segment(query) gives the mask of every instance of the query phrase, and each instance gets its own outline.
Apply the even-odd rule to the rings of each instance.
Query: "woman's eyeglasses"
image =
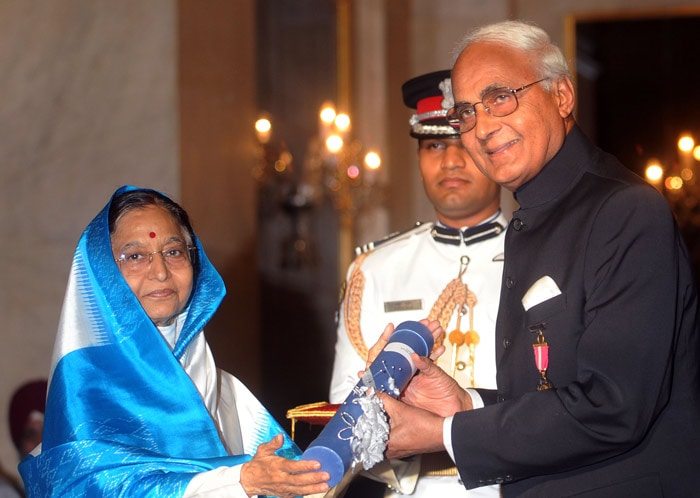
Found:
[[[122,271],[135,275],[146,273],[149,269],[153,260],[154,255],[160,254],[166,266],[170,269],[174,270],[183,268],[190,265],[197,247],[183,244],[176,244],[158,251],[148,252],[136,249],[123,252],[115,261],[119,264]]]

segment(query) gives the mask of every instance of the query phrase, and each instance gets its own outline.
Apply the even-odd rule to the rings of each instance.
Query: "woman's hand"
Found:
[[[300,461],[288,460],[273,453],[283,445],[283,436],[279,433],[275,438],[259,446],[253,459],[243,465],[241,470],[240,481],[244,490],[249,496],[262,495],[272,495],[284,498],[292,498],[296,496],[323,493],[329,490],[327,482],[330,478],[328,472],[314,472],[320,470],[320,462],[314,461],[298,460]]]

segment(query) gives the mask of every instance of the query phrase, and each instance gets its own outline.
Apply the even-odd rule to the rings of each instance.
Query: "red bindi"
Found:
[[[149,234],[150,238],[154,238],[156,237],[156,233],[154,232],[150,232]]]

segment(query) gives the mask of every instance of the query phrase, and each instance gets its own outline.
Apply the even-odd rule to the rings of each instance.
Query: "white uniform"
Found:
[[[339,313],[335,358],[330,393],[330,403],[341,403],[358,380],[357,372],[364,369],[368,348],[375,344],[387,323],[398,324],[407,320],[420,320],[428,317],[438,319],[446,333],[444,344],[447,349],[437,363],[464,387],[496,388],[495,329],[503,265],[503,249],[507,220],[500,212],[488,222],[497,222],[500,226],[476,236],[470,242],[468,231],[452,237],[452,244],[435,240],[436,228],[433,223],[423,224],[371,247],[357,257],[348,270],[346,285]],[[498,487],[479,488],[468,492],[460,482],[456,475],[444,476],[423,475],[414,492],[412,478],[398,481],[403,493],[414,493],[410,496],[452,497],[499,496]],[[450,341],[450,332],[454,341],[463,343],[457,348]],[[387,496],[404,496],[389,490]]]

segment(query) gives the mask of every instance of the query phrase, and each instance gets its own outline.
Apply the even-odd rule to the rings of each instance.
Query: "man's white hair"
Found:
[[[460,54],[469,46],[475,43],[490,43],[502,45],[533,54],[538,62],[535,71],[540,73],[540,77],[548,77],[552,78],[565,77],[571,80],[571,73],[566,59],[560,48],[553,43],[545,31],[534,24],[522,21],[509,20],[479,27],[466,34],[453,51],[453,61],[456,61]],[[550,82],[543,82],[548,87]]]

